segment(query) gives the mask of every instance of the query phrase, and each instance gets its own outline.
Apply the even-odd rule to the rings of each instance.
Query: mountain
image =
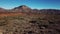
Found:
[[[60,10],[54,9],[42,9],[40,10],[36,9],[32,9],[26,6],[26,5],[22,5],[18,7],[16,7],[12,10],[18,12],[23,12],[34,13],[41,14],[39,13],[44,14],[60,14]]]
[[[60,14],[60,10],[52,9],[42,9],[40,10],[36,9],[32,9],[24,5],[22,5],[13,9],[16,11],[16,10],[20,12],[21,11],[22,12],[26,12],[37,13],[49,14]]]
[[[18,7],[13,8],[16,9],[31,9],[25,5],[22,5]]]
[[[36,14],[34,13],[39,14],[60,14],[60,10],[54,9],[40,9],[42,10],[34,9],[30,9],[32,8],[25,6],[27,5],[22,5],[17,7],[16,7],[10,10],[5,10],[7,9],[0,8],[0,12],[17,12],[28,13],[33,13]]]
[[[43,12],[41,13],[52,14],[60,14],[60,10],[54,9],[43,9],[39,11]]]
[[[11,10],[18,12],[29,12],[31,9],[28,7],[24,5],[20,5],[22,6],[16,7],[13,9]]]
[[[0,8],[0,12],[7,12],[7,10],[2,8]]]

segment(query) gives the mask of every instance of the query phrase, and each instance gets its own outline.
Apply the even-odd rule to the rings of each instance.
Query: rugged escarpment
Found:
[[[0,9],[0,34],[60,34],[60,10],[50,9],[44,9],[40,10],[36,9],[32,9],[24,5],[17,7],[11,10]]]

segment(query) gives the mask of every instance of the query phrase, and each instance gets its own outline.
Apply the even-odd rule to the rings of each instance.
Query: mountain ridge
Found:
[[[32,8],[25,6],[27,5],[23,5],[16,7],[10,10],[5,9],[1,8],[0,9],[0,13],[3,12],[7,13],[5,12],[9,13],[10,12],[20,12],[25,13],[23,12],[28,13],[34,13],[41,14],[39,13],[44,14],[60,14],[60,10],[54,9],[40,9],[42,10],[34,9],[30,9]],[[1,12],[1,10],[2,10],[2,11]]]

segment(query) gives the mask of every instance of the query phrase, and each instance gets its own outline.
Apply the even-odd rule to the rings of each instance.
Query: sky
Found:
[[[20,5],[25,5],[33,9],[60,9],[60,0],[0,0],[0,8],[11,9],[15,7],[22,6]]]

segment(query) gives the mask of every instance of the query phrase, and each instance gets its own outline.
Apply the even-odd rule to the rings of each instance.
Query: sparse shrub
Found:
[[[32,20],[30,21],[29,22],[29,23],[33,23],[34,24],[38,22],[33,20]]]
[[[0,26],[3,26],[9,24],[7,23],[7,19],[8,18],[4,17],[0,19]]]
[[[28,34],[33,34],[33,32],[31,31],[29,31]]]
[[[48,21],[50,25],[51,24],[56,24],[54,22],[50,21]]]

